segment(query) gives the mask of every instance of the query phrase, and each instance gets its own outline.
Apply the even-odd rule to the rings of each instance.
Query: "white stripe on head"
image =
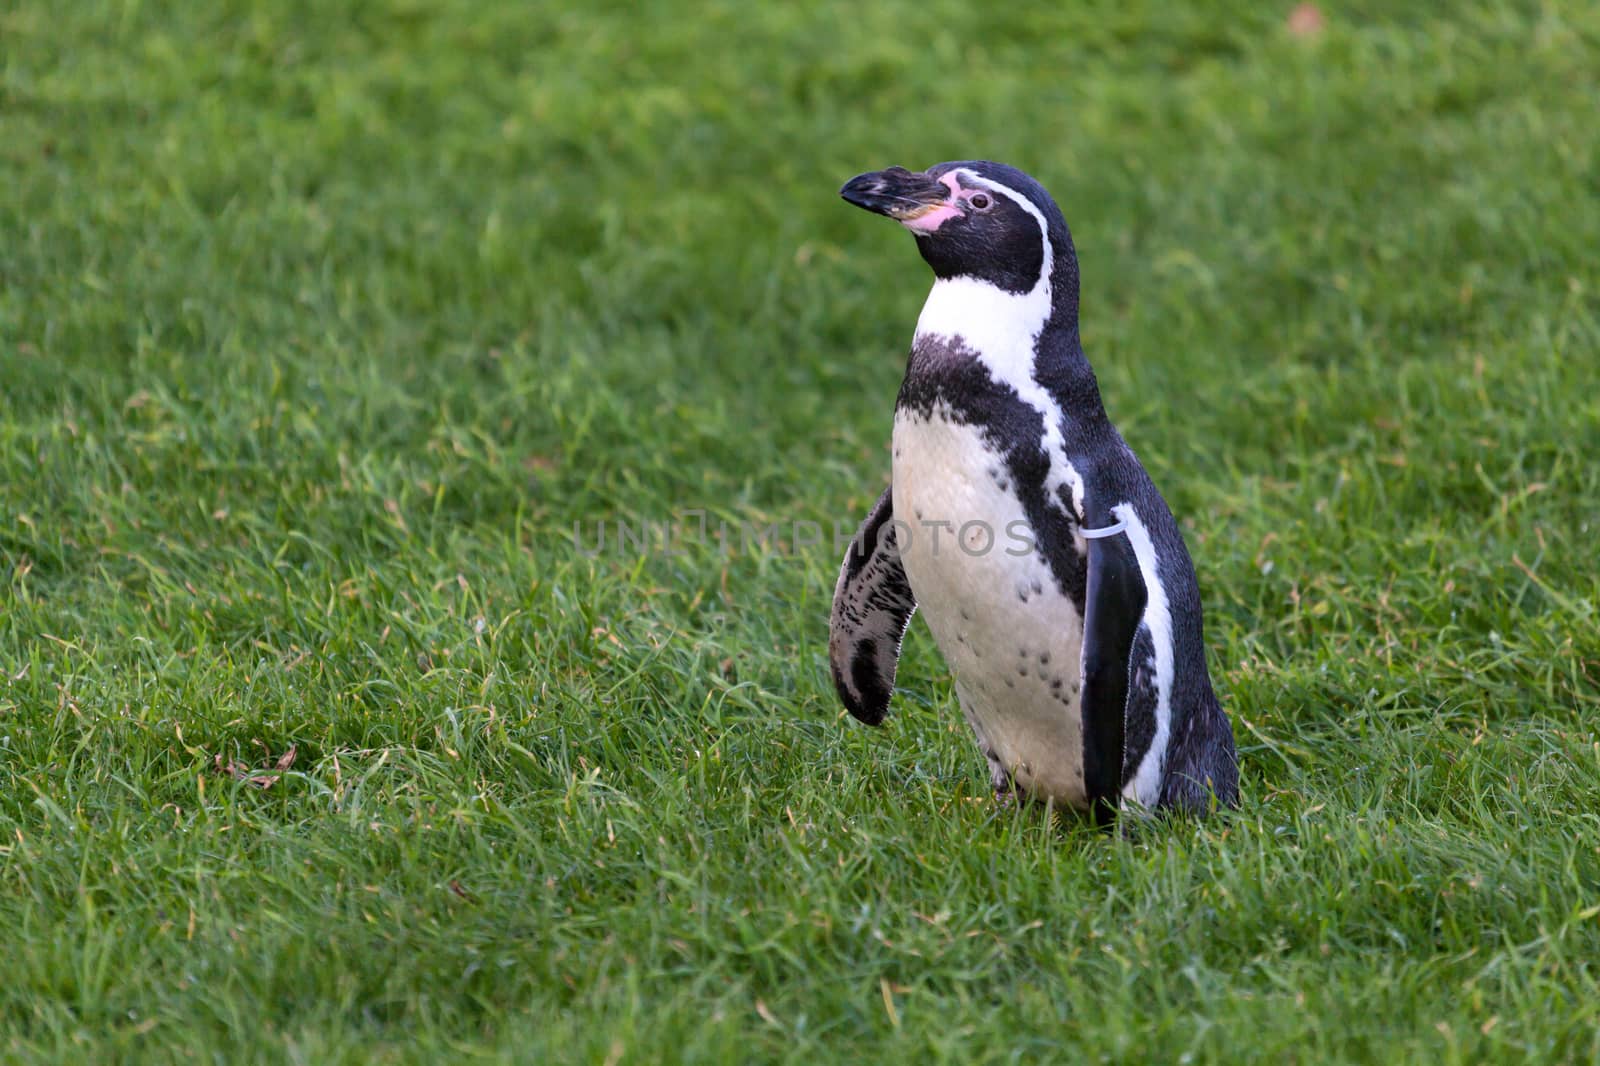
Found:
[[[1017,204],[1034,217],[1040,229],[1044,255],[1041,275],[1035,287],[1040,284],[1049,285],[1054,263],[1053,246],[1049,236],[1048,222],[1041,211],[1029,198],[1006,185],[983,177],[963,167],[955,172],[964,181],[1003,195]]]

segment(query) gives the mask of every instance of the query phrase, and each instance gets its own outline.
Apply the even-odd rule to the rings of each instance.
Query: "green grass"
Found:
[[[1326,32],[1300,40],[1271,6],[1249,16],[1157,3],[616,4],[204,3],[23,1],[0,9],[0,1053],[9,1058],[574,1061],[1591,1060],[1600,1054],[1600,273],[1600,8],[1584,3],[1328,4]],[[824,661],[835,548],[579,552],[572,527],[706,509],[730,524],[852,523],[886,482],[890,408],[927,275],[906,236],[835,198],[854,172],[972,156],[1012,161],[1042,178],[1064,205],[1082,257],[1085,342],[1112,413],[1183,521],[1200,575],[1214,675],[1240,741],[1244,802],[1236,817],[1111,837],[994,807],[940,658],[920,622],[909,638],[894,718],[878,732],[841,717]]]

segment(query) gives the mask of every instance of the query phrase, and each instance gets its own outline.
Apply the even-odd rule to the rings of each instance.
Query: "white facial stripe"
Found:
[[[1040,281],[1048,282],[1053,268],[1053,250],[1048,231],[1048,224],[1042,213],[1027,197],[1000,183],[982,177],[969,170],[961,169],[956,172],[963,181],[982,187],[1006,197],[1017,204],[1034,217],[1040,228],[1044,251],[1044,265]]]
[[[1123,789],[1124,797],[1151,809],[1159,803],[1164,760],[1171,726],[1171,693],[1174,674],[1174,653],[1171,614],[1165,591],[1159,580],[1158,557],[1148,531],[1128,502],[1113,507],[1112,512],[1126,527],[1125,532],[1132,547],[1147,591],[1147,601],[1142,621],[1149,628],[1154,654],[1154,670],[1157,693],[1154,737],[1137,770]]]

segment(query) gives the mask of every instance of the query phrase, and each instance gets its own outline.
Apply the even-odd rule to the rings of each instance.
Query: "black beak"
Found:
[[[841,198],[859,207],[901,221],[913,219],[948,201],[950,190],[946,185],[924,173],[915,173],[900,167],[891,167],[886,170],[861,174],[845,184],[840,191]]]

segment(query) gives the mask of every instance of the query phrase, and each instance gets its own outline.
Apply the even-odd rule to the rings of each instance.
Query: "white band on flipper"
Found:
[[[1110,537],[1122,532],[1127,528],[1127,520],[1119,520],[1113,525],[1096,529],[1080,528],[1081,535],[1087,539],[1101,539]]]

